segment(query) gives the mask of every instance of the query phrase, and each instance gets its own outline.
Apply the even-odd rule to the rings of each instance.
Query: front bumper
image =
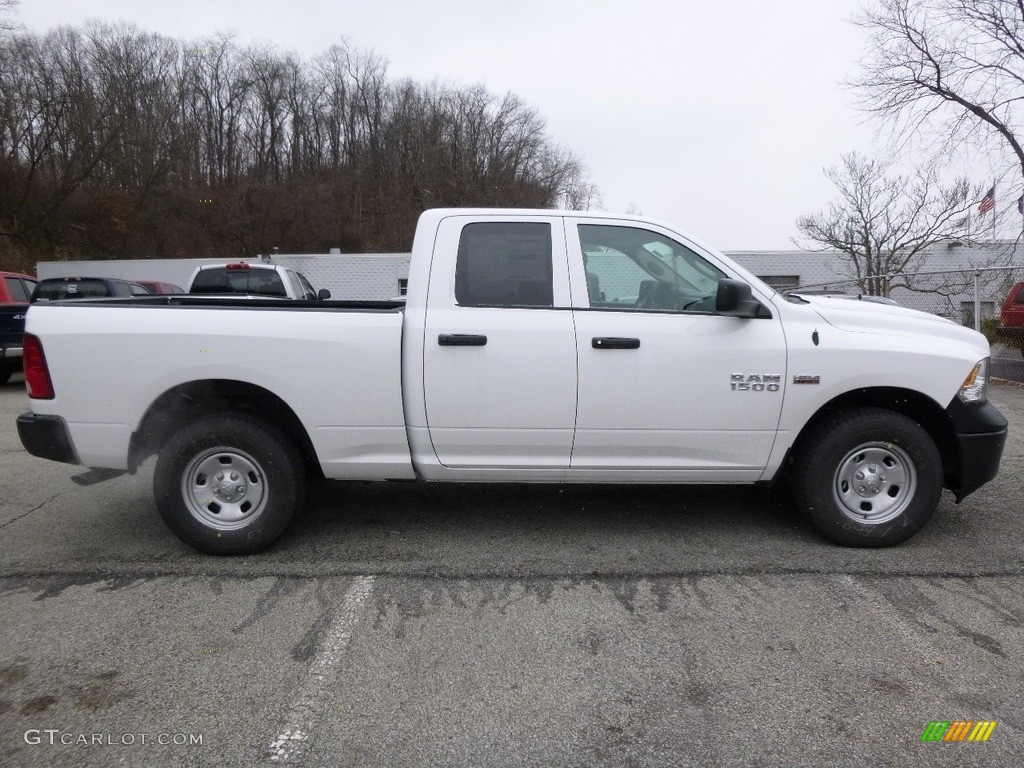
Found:
[[[34,456],[64,463],[80,464],[64,420],[57,416],[37,415],[29,412],[17,417],[17,426],[19,437],[26,451]]]
[[[949,486],[956,495],[957,502],[993,479],[997,474],[1008,431],[1008,421],[991,403],[977,404],[964,404],[957,396],[946,409],[952,420],[955,432],[954,437],[957,450],[956,476],[952,478]]]

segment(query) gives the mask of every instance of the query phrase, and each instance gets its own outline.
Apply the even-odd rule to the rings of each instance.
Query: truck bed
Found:
[[[304,301],[171,295],[136,298],[58,302],[32,306],[27,331],[44,337],[56,398],[35,402],[35,413],[68,415],[68,429],[82,465],[126,470],[132,436],[165,394],[209,382],[237,382],[266,392],[276,407],[289,409],[307,429],[325,478],[350,479],[413,478],[405,427],[401,385],[402,302]]]

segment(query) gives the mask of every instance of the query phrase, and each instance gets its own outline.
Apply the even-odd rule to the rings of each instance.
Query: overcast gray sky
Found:
[[[434,0],[428,3],[381,0],[21,0],[16,19],[37,33],[61,24],[79,25],[89,18],[131,21],[144,30],[191,39],[234,30],[240,43],[267,42],[309,58],[344,39],[357,48],[374,51],[388,60],[390,77],[484,85],[494,93],[516,92],[545,117],[551,138],[578,153],[601,191],[605,210],[621,212],[634,205],[646,216],[671,222],[721,249],[790,249],[797,216],[823,209],[833,193],[821,170],[852,149],[871,154],[875,127],[851,106],[852,97],[838,82],[853,73],[863,49],[863,35],[848,21],[858,8],[858,0],[733,0],[729,3],[655,0],[519,0],[495,4],[482,0]]]

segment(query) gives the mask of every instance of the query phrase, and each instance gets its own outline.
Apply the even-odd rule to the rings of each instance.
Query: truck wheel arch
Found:
[[[303,424],[292,408],[282,399],[265,388],[243,381],[222,379],[192,381],[176,386],[160,395],[149,407],[131,438],[128,455],[128,469],[133,474],[148,457],[157,453],[168,438],[185,424],[207,415],[229,412],[244,413],[266,422],[281,430],[300,448],[307,473],[314,479],[322,479],[322,470],[312,442]]]
[[[944,486],[955,489],[958,482],[956,475],[959,465],[959,454],[952,420],[944,408],[931,398],[917,391],[890,387],[855,389],[838,396],[821,407],[805,424],[794,441],[787,465],[792,461],[792,457],[809,434],[813,434],[819,423],[843,411],[868,407],[882,408],[909,417],[920,425],[929,435],[938,449],[943,467]]]

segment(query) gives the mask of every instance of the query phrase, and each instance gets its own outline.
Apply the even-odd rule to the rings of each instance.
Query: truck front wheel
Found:
[[[190,422],[173,434],[159,453],[154,474],[154,494],[159,514],[171,531],[192,547],[211,554],[248,554],[262,550],[281,536],[304,498],[305,476],[298,449],[292,441],[276,427],[244,414],[217,414]]]
[[[803,441],[795,457],[793,489],[795,500],[802,513],[812,521],[822,534],[833,541],[847,546],[878,547],[894,545],[911,537],[927,523],[937,508],[942,488],[942,462],[937,448],[927,432],[911,419],[901,414],[879,408],[861,408],[834,414],[816,425]]]

